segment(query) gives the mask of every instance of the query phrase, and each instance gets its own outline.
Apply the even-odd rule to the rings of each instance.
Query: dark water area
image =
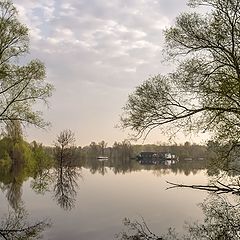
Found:
[[[155,165],[142,165],[133,159],[113,161],[100,161],[96,159],[91,159],[82,164],[71,166],[66,165],[49,169],[41,169],[32,176],[22,176],[18,173],[10,178],[1,179],[0,206],[0,214],[3,226],[11,216],[20,210],[26,215],[22,218],[26,227],[42,221],[46,223],[35,236],[42,235],[43,239],[56,240],[74,239],[97,240],[115,239],[117,234],[124,230],[123,219],[128,218],[140,221],[145,220],[152,231],[158,234],[166,233],[169,227],[173,228],[181,235],[187,230],[183,227],[188,223],[192,223],[196,221],[203,221],[204,213],[199,205],[210,195],[205,191],[201,191],[185,188],[177,188],[166,190],[169,186],[167,181],[175,183],[194,184],[207,184],[209,180],[204,163],[200,161],[194,161],[175,164],[171,166]],[[0,239],[4,239],[1,235]]]

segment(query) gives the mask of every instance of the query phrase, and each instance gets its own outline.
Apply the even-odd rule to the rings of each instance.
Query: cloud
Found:
[[[85,126],[83,131],[94,127],[89,125],[88,117],[93,119],[93,112],[88,109],[94,109],[94,115],[103,117],[101,130],[95,131],[109,139],[115,130],[108,130],[113,128],[129,93],[139,84],[149,76],[165,71],[169,68],[161,65],[163,40],[163,31],[173,22],[173,18],[180,10],[185,9],[185,0],[94,0],[41,0],[37,1],[27,0],[13,0],[19,12],[19,18],[30,28],[31,48],[31,57],[41,59],[46,65],[49,81],[55,85],[56,91],[51,99],[52,107],[51,111],[46,113],[53,124],[53,132],[69,124],[76,127],[80,121]],[[100,105],[108,107],[102,116]],[[75,117],[68,119],[71,114]],[[111,121],[113,126],[108,126]],[[95,136],[90,136],[93,141]]]

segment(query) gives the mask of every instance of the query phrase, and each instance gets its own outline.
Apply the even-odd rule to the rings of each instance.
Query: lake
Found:
[[[196,184],[200,184],[207,183],[208,179],[206,172],[203,168],[195,168],[187,163],[179,168],[168,166],[144,166],[139,164],[134,160],[130,160],[134,162],[127,166],[118,162],[117,166],[104,162],[98,162],[95,159],[91,162],[97,162],[95,166],[79,166],[45,170],[33,177],[26,177],[22,183],[17,183],[17,177],[15,183],[1,184],[2,191],[0,195],[1,206],[0,207],[0,213],[3,220],[11,209],[23,208],[27,213],[27,221],[31,223],[45,219],[52,225],[44,230],[42,234],[44,239],[55,240],[75,239],[92,240],[101,240],[114,239],[115,235],[124,230],[123,219],[127,217],[133,220],[142,221],[142,217],[153,232],[161,234],[167,232],[169,227],[174,228],[180,233],[184,233],[184,225],[186,221],[190,223],[203,219],[203,214],[201,209],[198,205],[207,197],[207,193],[203,191],[199,191],[191,189],[173,189],[165,190],[170,186],[166,181],[177,183]]]

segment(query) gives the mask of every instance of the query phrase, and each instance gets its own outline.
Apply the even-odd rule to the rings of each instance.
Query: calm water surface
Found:
[[[206,192],[198,191],[190,189],[177,189],[165,190],[169,186],[165,181],[190,184],[202,184],[207,182],[206,170],[182,171],[174,171],[170,168],[159,169],[155,170],[148,166],[136,171],[127,170],[123,172],[117,173],[115,168],[102,166],[102,168],[93,170],[94,169],[82,167],[74,168],[69,171],[62,169],[62,171],[50,170],[52,176],[44,183],[48,185],[43,191],[37,191],[35,187],[41,181],[37,181],[32,178],[25,179],[17,194],[15,193],[17,199],[10,200],[6,190],[2,190],[0,194],[0,215],[3,219],[5,214],[10,210],[12,205],[11,201],[16,201],[25,208],[28,213],[28,220],[32,221],[46,219],[51,220],[51,227],[43,233],[43,239],[56,240],[76,239],[91,240],[103,240],[114,239],[115,234],[119,233],[123,228],[122,220],[126,217],[133,219],[139,220],[143,217],[153,231],[157,233],[165,233],[169,227],[175,228],[178,232],[182,232],[185,222],[193,222],[197,220],[202,220],[202,212],[198,205],[206,198]]]

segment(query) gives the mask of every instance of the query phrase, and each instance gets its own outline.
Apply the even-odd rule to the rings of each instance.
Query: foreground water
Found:
[[[89,240],[103,240],[114,239],[115,235],[123,230],[123,225],[122,220],[126,217],[139,220],[143,217],[152,230],[157,233],[161,233],[166,232],[169,227],[175,228],[177,232],[183,232],[185,222],[193,222],[198,220],[202,221],[203,216],[202,212],[198,205],[207,197],[206,192],[189,189],[175,189],[165,190],[170,185],[165,181],[190,184],[202,184],[207,182],[206,171],[186,168],[186,170],[177,171],[169,167],[155,169],[148,166],[141,166],[137,171],[127,167],[124,171],[117,171],[115,167],[105,166],[101,162],[101,168],[96,168],[76,167],[57,169],[53,169],[43,172],[37,177],[24,179],[23,183],[17,185],[17,178],[15,187],[13,183],[1,185],[2,192],[0,194],[0,215],[3,221],[8,212],[19,207],[24,208],[28,215],[28,222],[32,223],[36,221],[46,219],[51,223],[51,227],[47,228],[42,234],[44,239],[55,240],[78,239]]]

